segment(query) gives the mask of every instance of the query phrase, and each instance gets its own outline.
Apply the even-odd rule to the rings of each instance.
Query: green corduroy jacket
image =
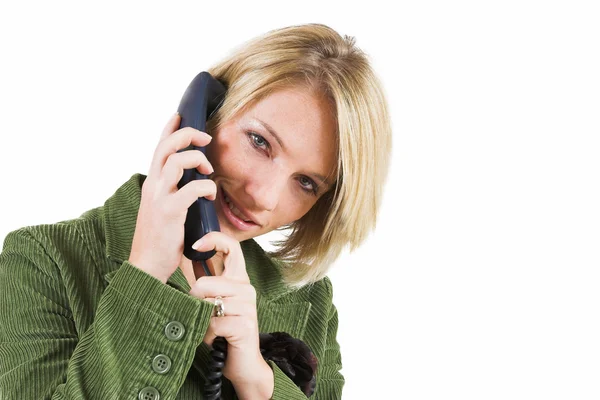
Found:
[[[100,207],[87,211],[78,218],[51,224],[24,227],[9,233],[5,238],[0,260],[0,399],[157,399],[156,392],[160,399],[201,400],[209,349],[202,341],[209,324],[213,304],[189,295],[190,286],[179,266],[166,285],[128,262],[145,175],[135,174]],[[332,302],[332,285],[328,278],[296,291],[287,291],[281,280],[281,265],[270,258],[253,239],[241,243],[250,281],[256,290],[258,323],[260,332],[283,331],[303,340],[318,358],[317,389],[311,398],[324,399],[340,399],[344,384],[339,347],[336,337],[338,321],[336,309]],[[268,361],[274,372],[274,399],[302,399],[306,397],[276,365]],[[237,398],[230,382],[224,378],[223,399]],[[164,370],[166,357],[172,363],[166,373],[154,372]]]

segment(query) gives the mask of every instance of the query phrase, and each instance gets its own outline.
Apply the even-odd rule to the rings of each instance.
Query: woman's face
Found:
[[[290,88],[276,92],[257,103],[238,117],[227,122],[213,135],[213,140],[207,147],[207,156],[215,171],[210,177],[217,184],[217,196],[214,203],[222,232],[241,241],[261,235],[301,218],[331,186],[335,179],[336,156],[337,152],[335,137],[336,127],[334,117],[331,113],[331,106],[324,99],[311,94],[304,88]]]

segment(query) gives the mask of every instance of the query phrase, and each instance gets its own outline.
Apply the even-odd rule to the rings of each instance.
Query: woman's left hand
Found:
[[[236,393],[243,387],[251,385],[259,385],[266,388],[272,388],[273,382],[272,370],[264,360],[260,352],[256,304],[256,292],[249,279],[244,258],[239,242],[233,238],[221,232],[216,231],[209,233],[203,237],[201,246],[196,249],[200,251],[208,251],[214,249],[223,256],[223,273],[219,276],[204,276],[199,278],[190,290],[190,295],[214,303],[217,296],[221,296],[224,307],[224,316],[220,317],[213,315],[203,341],[211,346],[216,336],[223,336],[228,342],[227,357],[223,371],[224,376],[232,382],[236,388]]]

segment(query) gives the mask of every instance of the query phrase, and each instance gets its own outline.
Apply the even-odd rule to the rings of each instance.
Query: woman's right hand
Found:
[[[190,150],[179,153],[176,152],[192,144],[203,147],[210,143],[210,135],[190,127],[178,129],[181,117],[176,113],[169,121],[165,127],[155,151],[148,175],[142,186],[141,200],[129,259],[130,263],[165,283],[179,265],[183,254],[184,238],[184,225],[189,207],[200,196],[213,201],[216,197],[216,185],[211,179],[195,180],[178,189],[178,183],[183,175],[183,169],[197,168],[200,173],[208,175],[214,171],[203,153],[198,150]]]

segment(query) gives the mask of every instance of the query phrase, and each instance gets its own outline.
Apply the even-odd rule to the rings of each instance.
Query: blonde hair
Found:
[[[230,55],[207,71],[226,85],[228,90],[224,103],[207,125],[208,132],[216,131],[222,124],[270,94],[280,89],[300,86],[309,89],[329,100],[337,123],[337,137],[338,157],[336,182],[302,218],[277,230],[291,230],[284,240],[272,242],[278,249],[267,253],[280,264],[284,280],[293,289],[321,280],[345,247],[349,245],[351,251],[355,250],[375,227],[389,166],[391,149],[391,125],[386,101],[381,83],[369,64],[368,56],[355,46],[355,38],[346,35],[342,38],[334,29],[322,24],[304,24],[270,31],[243,44]]]

